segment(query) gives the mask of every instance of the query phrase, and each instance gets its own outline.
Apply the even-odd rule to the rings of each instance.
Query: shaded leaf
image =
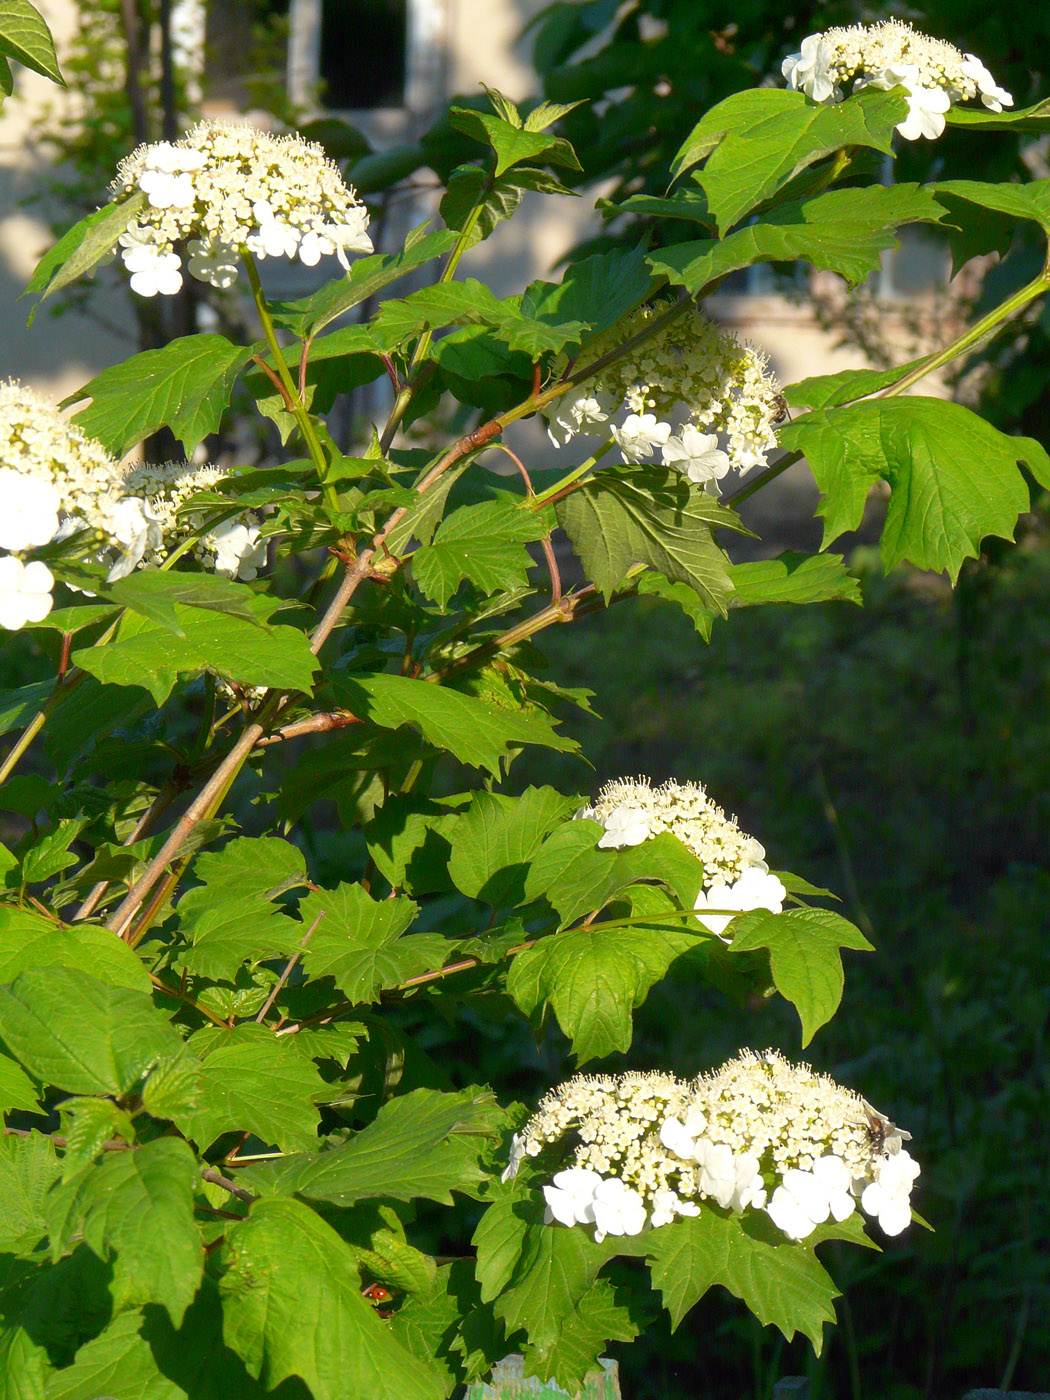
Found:
[[[1035,439],[1005,435],[960,404],[930,398],[903,396],[810,413],[780,429],[780,444],[803,451],[823,495],[817,511],[825,517],[824,544],[859,525],[868,492],[877,479],[887,480],[892,489],[881,541],[881,554],[887,569],[907,560],[921,568],[947,571],[954,581],[965,558],[979,555],[982,540],[989,535],[1012,538],[1019,515],[1029,508],[1029,491],[1017,463],[1024,461],[1043,485],[1050,485],[1050,457]]]
[[[363,1296],[350,1247],[306,1205],[292,1200],[273,1199],[258,1202],[247,1219],[229,1229],[223,1251],[226,1270],[221,1281],[225,1343],[241,1356],[249,1372],[272,1390],[289,1376],[301,1376],[317,1400],[344,1400],[347,1395],[367,1396],[371,1400],[445,1400],[441,1376],[398,1344]]]

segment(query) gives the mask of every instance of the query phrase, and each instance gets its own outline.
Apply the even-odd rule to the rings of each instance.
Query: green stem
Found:
[[[339,511],[338,495],[327,481],[328,463],[312,419],[299,392],[279,343],[253,255],[243,246],[240,250],[265,338],[290,409],[295,419],[308,452],[318,473],[328,506],[334,511]]]
[[[1050,258],[1038,277],[1007,299],[973,326],[942,349],[931,356],[893,385],[880,391],[875,397],[882,398],[899,395],[917,381],[946,364],[957,356],[973,348],[989,336],[999,325],[1050,288]]]
[[[406,382],[396,398],[380,439],[380,452],[385,456],[402,421],[417,388],[416,371],[429,349],[432,339],[432,331],[428,329],[423,332],[416,344],[406,370]],[[478,221],[484,198],[490,190],[491,180],[484,185],[481,197],[469,215],[466,223],[462,229],[436,285],[451,281],[462,257],[469,245],[469,240]]]
[[[615,440],[610,436],[594,454],[546,490],[531,497],[528,502],[529,508],[535,510],[539,509],[569,486],[591,471],[597,463],[615,444]]]
[[[727,505],[734,506],[751,496],[771,481],[777,478],[792,466],[802,459],[804,454],[800,451],[790,452],[759,474],[753,481],[727,496],[723,503]]]

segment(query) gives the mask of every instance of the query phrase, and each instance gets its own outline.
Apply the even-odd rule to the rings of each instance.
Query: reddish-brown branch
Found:
[[[295,406],[291,397],[275,371],[258,355],[253,355],[252,360],[262,370],[275,386],[289,412],[294,412]]]
[[[319,713],[282,727],[263,737],[258,742],[257,747],[265,747],[310,734],[327,732],[341,729],[360,722],[360,718],[345,711],[332,711]]]

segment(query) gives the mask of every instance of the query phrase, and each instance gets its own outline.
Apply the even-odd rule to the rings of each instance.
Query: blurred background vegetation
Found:
[[[549,782],[585,793],[616,774],[699,780],[766,845],[771,864],[832,888],[877,947],[875,956],[848,954],[844,1006],[806,1053],[814,1064],[853,1085],[910,1131],[923,1168],[917,1205],[936,1233],[914,1228],[880,1252],[825,1255],[844,1296],[822,1358],[763,1329],[727,1295],[709,1295],[672,1337],[658,1320],[620,1357],[625,1400],[766,1398],[779,1375],[809,1374],[817,1398],[961,1397],[970,1387],[1050,1388],[1050,1077],[1046,1046],[1050,1003],[1050,501],[1038,497],[1016,544],[992,541],[951,591],[944,579],[912,571],[883,577],[870,541],[877,529],[877,502],[867,537],[847,541],[847,560],[863,584],[864,607],[765,608],[733,614],[706,645],[688,623],[639,599],[540,639],[552,680],[593,689],[599,718],[566,719],[594,767],[532,752],[511,770],[510,787]],[[561,124],[585,166],[580,188],[617,202],[635,192],[663,193],[669,159],[702,112],[732,91],[776,78],[782,57],[815,29],[892,14],[979,55],[1022,106],[1050,93],[1050,8],[1026,5],[1007,13],[973,0],[886,7],[742,0],[728,8],[693,0],[559,0],[530,22],[538,97],[586,102]],[[776,999],[735,1007],[698,982],[685,960],[639,1011],[632,1052],[609,1068],[665,1066],[689,1075],[750,1044],[800,1056],[797,1023]],[[463,1083],[480,1076],[528,1103],[573,1069],[556,1030],[537,1045],[496,1020],[470,1019],[448,990],[446,1030],[402,1064],[400,1042],[376,1073]],[[956,370],[959,389],[1001,428],[1049,440],[1050,317],[1038,306]],[[1030,178],[1046,175],[1046,139],[1015,135],[977,136],[950,128],[941,142],[908,144],[894,178]],[[381,207],[398,179],[447,174],[464,153],[441,120],[414,144],[363,154],[357,133],[332,119],[320,134]],[[82,190],[98,191],[136,128],[128,90],[109,85],[101,125],[61,132],[74,205]],[[350,791],[313,809],[297,829],[322,881],[346,872]],[[1027,280],[1043,251],[1023,233],[1011,237],[970,298],[975,313]],[[41,633],[5,641],[5,686],[51,674],[50,641]],[[786,495],[763,508],[764,549],[774,554],[808,527]],[[575,254],[619,238],[675,238],[674,228],[617,214]],[[877,321],[851,316],[851,302],[829,328],[879,357]],[[107,0],[84,13],[106,27],[106,62],[120,64],[122,4]],[[263,51],[286,20],[285,7],[254,0],[252,40]],[[257,829],[268,810],[245,797],[237,817]],[[277,76],[252,99],[283,111]],[[446,902],[432,917],[462,926],[470,911]],[[138,0],[140,23],[157,23],[153,0]],[[358,60],[368,63],[368,26],[357,28]],[[14,785],[13,799],[32,811],[33,791]],[[150,742],[149,732],[132,727],[122,738]],[[82,61],[93,63],[90,23]],[[400,1029],[417,1029],[409,1006]],[[146,343],[165,327],[143,326]]]

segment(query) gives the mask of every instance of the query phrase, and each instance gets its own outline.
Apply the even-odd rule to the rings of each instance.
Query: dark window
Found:
[[[323,0],[320,73],[323,84],[323,101],[327,107],[337,109],[365,109],[402,106],[404,101],[407,29],[406,0]]]
[[[222,102],[240,110],[271,100],[271,87],[284,89],[287,58],[287,36],[289,0],[208,0],[206,25],[205,98]]]

